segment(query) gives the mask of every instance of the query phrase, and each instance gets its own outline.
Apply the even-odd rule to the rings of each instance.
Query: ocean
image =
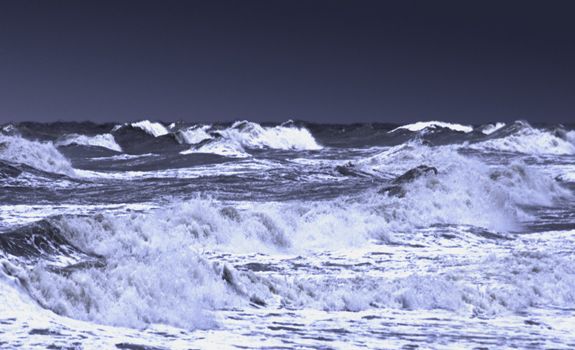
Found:
[[[281,123],[162,123],[147,120],[122,124],[17,122],[0,126],[0,349],[334,349],[575,349],[575,133],[573,125],[531,125],[524,121],[475,125],[423,121],[406,125],[380,124],[331,125],[292,121]]]

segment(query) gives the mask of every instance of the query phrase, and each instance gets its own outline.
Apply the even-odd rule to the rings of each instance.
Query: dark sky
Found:
[[[239,119],[262,121],[280,121],[295,119],[323,122],[354,122],[359,121],[404,122],[434,119],[472,123],[525,119],[535,122],[566,122],[575,120],[575,1],[336,1],[213,1],[0,0],[0,122],[28,120],[73,120],[122,121],[140,119],[205,121]]]

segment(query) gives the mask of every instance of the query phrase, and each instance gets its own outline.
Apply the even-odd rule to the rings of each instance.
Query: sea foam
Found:
[[[75,175],[74,169],[68,159],[59,152],[52,142],[41,142],[28,140],[18,136],[8,136],[0,135],[0,158],[10,162],[24,164],[43,171],[71,176]]]
[[[418,132],[424,130],[431,130],[439,128],[444,128],[459,132],[468,133],[473,132],[473,127],[466,125],[436,121],[424,121],[418,122],[401,126],[390,131],[390,133],[400,130],[406,130],[414,132]]]
[[[540,155],[548,154],[553,155],[570,155],[575,154],[575,144],[572,138],[573,132],[566,133],[562,132],[555,133],[533,127],[526,122],[517,122],[514,126],[514,132],[502,137],[487,140],[469,145],[470,148],[481,150],[501,151]]]
[[[320,150],[322,148],[307,129],[293,126],[286,126],[282,125],[271,127],[264,127],[257,123],[242,121],[234,123],[231,127],[217,130],[210,129],[209,127],[199,127],[183,130],[178,138],[186,143],[198,143],[202,141],[209,140],[198,147],[193,147],[189,150],[182,152],[183,154],[196,153],[212,153],[227,156],[243,158],[249,156],[247,150],[254,149],[303,150]]]
[[[75,134],[70,134],[72,135],[67,135],[61,138],[56,141],[56,146],[66,146],[74,144],[76,145],[93,146],[105,148],[118,152],[122,152],[121,148],[116,142],[113,135],[109,134],[105,134],[92,136],[81,135]]]

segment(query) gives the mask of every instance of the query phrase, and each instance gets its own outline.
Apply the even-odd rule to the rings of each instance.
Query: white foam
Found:
[[[78,271],[66,277],[39,267],[30,272],[30,283],[34,288],[30,293],[43,305],[59,314],[77,319],[118,326],[141,328],[149,324],[158,323],[173,325],[185,328],[209,328],[214,326],[214,320],[203,310],[218,307],[233,307],[240,304],[228,291],[225,283],[209,263],[187,248],[173,245],[170,250],[133,248],[125,250],[147,255],[146,257],[130,254],[107,256],[107,268]],[[117,240],[120,245],[123,238],[118,236]],[[156,266],[151,268],[150,263]]]
[[[199,153],[212,153],[230,157],[243,158],[251,156],[246,151],[246,149],[264,149],[295,150],[318,150],[323,148],[316,141],[307,129],[293,126],[286,126],[282,125],[273,127],[264,127],[256,123],[244,121],[240,121],[234,123],[231,127],[221,130],[212,130],[209,126],[199,127],[194,127],[183,132],[180,137],[186,143],[197,143],[207,139],[214,139],[198,148],[193,147],[189,150],[181,152],[182,154]],[[220,137],[216,139],[210,134],[207,133],[210,132],[219,134]],[[188,137],[190,141],[186,141]]]
[[[72,135],[67,135],[56,141],[56,146],[65,146],[75,144],[77,145],[94,146],[106,148],[118,152],[122,152],[121,148],[116,142],[112,134],[104,134],[92,136],[81,135],[75,134],[70,134]]]
[[[557,175],[557,177],[560,181],[569,182],[575,182],[575,170],[567,170],[567,171],[560,173],[562,174]]]
[[[12,134],[17,131],[16,127],[12,124],[11,123],[4,125],[2,128],[2,132],[6,134]]]
[[[376,175],[390,173],[396,176],[412,168],[423,164],[436,167],[439,172],[438,176],[426,177],[408,184],[406,197],[399,200],[398,205],[405,206],[405,210],[399,212],[412,224],[426,225],[435,222],[466,224],[503,231],[512,230],[516,222],[522,219],[524,215],[520,205],[550,205],[556,200],[571,195],[550,177],[521,163],[515,163],[502,167],[489,166],[477,159],[460,155],[455,146],[428,147],[415,142],[397,146],[365,160],[356,165],[361,171],[370,172]]]
[[[469,145],[470,148],[482,150],[490,150],[512,152],[540,155],[546,154],[559,155],[568,155],[575,154],[575,144],[570,142],[568,138],[564,139],[557,136],[550,132],[532,127],[524,121],[519,126],[519,130],[507,136],[488,140],[474,144]]]
[[[481,132],[486,135],[489,135],[506,126],[506,124],[502,122],[498,122],[494,124],[489,124],[482,128]]]
[[[566,140],[570,142],[570,143],[575,145],[575,130],[573,130],[566,132],[565,135]]]
[[[177,141],[182,144],[196,144],[208,139],[212,139],[212,136],[206,132],[212,127],[209,125],[204,125],[202,126],[194,126],[186,129],[178,130],[175,134]]]
[[[473,131],[473,127],[465,125],[438,121],[428,121],[424,122],[418,122],[401,126],[397,128],[390,131],[390,133],[394,132],[398,130],[408,130],[413,132],[417,132],[426,129],[447,128],[456,131],[465,133],[469,133]]]
[[[290,304],[311,306],[329,310],[344,310],[357,311],[366,310],[374,307],[395,309],[422,310],[442,309],[451,311],[456,314],[479,315],[486,317],[525,311],[537,305],[547,305],[571,308],[575,299],[575,272],[572,268],[573,260],[569,258],[555,257],[539,253],[530,256],[529,252],[506,253],[501,257],[486,256],[483,260],[459,269],[455,268],[441,274],[412,273],[405,277],[386,279],[384,284],[381,279],[366,276],[355,279],[341,280],[336,283],[328,279],[316,279],[300,280],[297,286],[304,292],[290,293],[291,286],[285,284],[281,289]],[[478,280],[490,283],[477,283]]]
[[[542,303],[566,307],[573,304],[575,283],[572,259],[544,253],[546,247],[538,247],[538,237],[526,238],[524,252],[509,248],[511,253],[491,257],[486,246],[477,257],[472,246],[437,249],[428,252],[421,247],[388,247],[381,256],[390,255],[389,264],[379,263],[384,269],[371,271],[371,264],[354,278],[326,268],[321,260],[322,271],[313,276],[282,275],[268,277],[239,271],[216,260],[211,264],[202,253],[208,251],[216,258],[220,252],[240,254],[269,253],[277,258],[314,260],[314,253],[340,249],[348,263],[356,262],[353,247],[367,245],[375,237],[382,239],[393,229],[406,227],[397,211],[401,208],[382,199],[369,205],[363,203],[246,203],[242,206],[231,207],[208,199],[197,199],[145,214],[64,218],[55,222],[75,247],[106,258],[106,267],[74,270],[69,274],[60,274],[42,265],[36,266],[26,279],[32,296],[57,313],[78,319],[113,325],[142,327],[154,322],[189,328],[214,326],[213,320],[206,311],[247,306],[250,300],[261,300],[269,304],[292,308],[315,308],[331,311],[358,311],[374,308],[448,310],[459,313],[491,316],[507,312],[517,312]],[[432,274],[440,263],[452,267],[439,274]],[[481,282],[498,275],[497,282],[485,284],[475,283],[479,274]],[[423,206],[410,214],[422,214],[431,207]],[[403,274],[389,274],[394,268],[407,269]],[[482,259],[478,265],[469,264],[469,258]],[[503,248],[494,243],[491,248],[494,253]],[[424,258],[414,266],[413,255]],[[427,214],[425,228],[434,223]],[[338,263],[328,255],[325,262]],[[405,240],[414,233],[403,233]],[[366,256],[360,250],[356,257]],[[417,244],[427,243],[416,238]]]
[[[189,168],[169,168],[161,170],[151,171],[131,171],[127,170],[121,171],[94,171],[79,169],[74,170],[79,176],[87,178],[125,180],[130,180],[156,178],[170,178],[187,179],[212,176],[215,174],[226,176],[240,175],[247,176],[259,176],[269,170],[277,168],[277,163],[251,158],[249,160],[243,161],[231,162],[193,166]],[[109,157],[106,159],[125,159],[118,154],[117,158]],[[154,157],[158,155],[151,154],[141,156]]]
[[[15,163],[25,164],[40,170],[49,172],[74,176],[75,172],[67,158],[61,154],[51,142],[45,142],[31,141],[18,136],[6,136],[0,135],[0,158],[7,161]]]
[[[169,132],[166,127],[162,124],[158,122],[152,122],[148,120],[143,120],[141,121],[128,124],[132,127],[141,129],[150,135],[156,137],[162,136],[168,134]]]
[[[96,205],[70,204],[59,203],[57,204],[38,204],[34,205],[20,204],[0,205],[0,225],[5,227],[29,224],[43,219],[47,217],[59,215],[95,215],[107,212],[114,212],[145,211],[156,207],[155,205],[144,203],[116,204],[100,204]]]
[[[238,158],[246,158],[251,157],[244,149],[241,145],[235,142],[219,140],[213,142],[207,143],[198,148],[191,148],[187,150],[181,151],[180,154],[185,154],[204,153],[215,154],[227,157]]]
[[[79,319],[118,326],[141,327],[151,323],[162,323],[187,328],[204,328],[213,326],[215,321],[203,310],[208,310],[249,305],[248,291],[241,291],[242,276],[235,274],[230,266],[225,273],[223,264],[213,264],[201,256],[201,246],[195,246],[195,241],[204,242],[231,239],[233,227],[223,225],[232,223],[234,219],[227,219],[220,214],[217,208],[202,206],[206,203],[193,203],[189,205],[180,205],[148,215],[138,214],[121,217],[104,214],[95,218],[66,218],[56,223],[73,244],[87,252],[98,254],[106,259],[106,267],[99,269],[83,269],[66,276],[55,273],[41,265],[31,271],[28,283],[32,286],[31,295],[43,305],[60,314]],[[230,285],[231,274],[226,282],[223,277],[224,273],[233,274],[234,282]],[[265,228],[261,223],[251,230],[255,233]],[[249,292],[253,293],[258,284],[254,284]],[[214,235],[214,229],[222,236]]]
[[[289,126],[264,127],[256,123],[244,121],[240,121],[233,124],[230,128],[220,131],[225,139],[236,141],[243,146],[249,148],[266,148],[288,150],[318,150],[322,148],[316,141],[308,130],[304,128]]]
[[[309,248],[326,244],[345,244],[364,239],[366,225],[356,227],[357,236],[348,234],[349,219],[343,217],[343,207],[335,215],[326,207],[311,208],[307,220],[297,222],[293,219],[302,215],[302,207],[294,208],[263,205],[255,208],[237,209],[208,200],[194,200],[146,214],[135,214],[123,216],[105,214],[94,217],[65,217],[54,222],[72,244],[86,252],[96,254],[106,259],[106,265],[101,268],[75,270],[68,274],[55,273],[49,266],[38,265],[24,278],[32,296],[44,306],[62,315],[78,319],[119,326],[142,327],[152,323],[162,323],[187,328],[202,328],[214,326],[213,320],[204,311],[232,307],[247,306],[251,300],[273,300],[269,284],[250,274],[240,273],[220,263],[211,263],[199,254],[207,248],[246,252]],[[338,242],[334,237],[345,238]],[[289,215],[281,215],[287,210]]]
[[[91,158],[89,159],[95,161],[102,160],[124,160],[141,158],[148,157],[152,157],[159,156],[156,154],[148,153],[146,154],[118,154],[113,156],[101,157],[97,157]]]

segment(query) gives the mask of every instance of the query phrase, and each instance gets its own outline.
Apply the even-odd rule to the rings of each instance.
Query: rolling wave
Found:
[[[507,124],[500,122],[498,122],[494,124],[488,124],[484,126],[481,128],[481,132],[486,135],[490,135],[495,132],[505,127],[506,125]]]
[[[138,122],[128,123],[122,125],[118,125],[113,128],[112,133],[122,128],[129,127],[139,129],[154,137],[157,137],[165,135],[169,133],[168,129],[162,124],[159,122],[152,122],[148,120],[143,120]]]
[[[109,134],[90,136],[74,134],[70,134],[63,137],[56,141],[56,146],[80,145],[87,146],[92,146],[106,148],[118,152],[122,152],[122,149],[116,142],[113,135]]]
[[[532,127],[532,126],[525,122],[516,122],[514,126],[513,132],[501,137],[495,138],[473,144],[469,147],[481,150],[502,151],[538,155],[546,154],[557,155],[570,155],[575,154],[575,143],[573,143],[575,133],[573,131],[567,132],[553,132]]]
[[[399,130],[407,130],[413,132],[419,132],[423,130],[432,130],[440,128],[448,129],[454,131],[458,132],[469,133],[473,131],[473,127],[465,125],[460,124],[443,122],[437,121],[428,121],[426,122],[418,122],[401,126],[394,129],[389,132],[392,133]]]
[[[69,160],[59,152],[52,142],[43,142],[31,141],[18,136],[8,136],[0,135],[0,159],[18,164],[24,164],[43,171],[71,176],[75,176],[75,172]]]
[[[208,133],[211,127],[210,125],[196,125],[185,129],[181,129],[175,132],[177,141],[183,144],[197,144],[205,140],[211,139],[214,137]]]
[[[305,150],[320,150],[322,148],[307,129],[293,126],[286,126],[282,125],[271,127],[264,127],[256,123],[244,121],[235,122],[230,128],[216,130],[212,130],[207,126],[191,128],[181,132],[180,140],[186,143],[200,143],[199,147],[193,147],[181,153],[185,154],[196,153],[212,153],[227,156],[242,158],[250,156],[245,150],[254,149],[267,149],[290,150],[300,151]]]
[[[29,258],[45,252],[67,255],[77,250],[75,261],[63,267],[39,263],[28,268],[11,267],[9,273],[18,276],[28,293],[43,306],[65,316],[105,324],[140,328],[152,323],[160,323],[187,328],[203,328],[216,326],[210,311],[235,307],[262,306],[279,302],[291,308],[318,308],[324,310],[356,311],[375,308],[424,309],[443,309],[476,315],[495,315],[506,312],[520,312],[535,303],[549,303],[560,306],[572,305],[575,271],[570,260],[561,257],[517,254],[487,261],[478,274],[486,274],[505,269],[500,287],[478,286],[465,269],[455,270],[446,275],[432,276],[421,274],[385,279],[366,276],[359,279],[343,280],[325,273],[316,278],[298,279],[259,276],[223,263],[210,261],[203,252],[209,249],[224,253],[247,254],[274,252],[304,256],[330,250],[366,246],[372,239],[391,244],[421,245],[415,229],[441,223],[472,224],[483,225],[485,219],[492,222],[486,226],[501,225],[501,218],[494,217],[512,203],[490,202],[491,206],[474,206],[466,201],[482,201],[478,196],[484,188],[459,201],[447,190],[425,180],[415,186],[408,196],[418,196],[412,200],[392,198],[384,195],[366,195],[359,200],[286,203],[251,203],[241,208],[208,199],[195,199],[147,213],[126,215],[68,216],[48,219],[41,225],[33,224],[36,230],[47,229],[54,241],[37,241],[18,236],[29,233],[32,229],[20,229],[6,236],[25,243],[18,250]],[[485,245],[495,236],[478,235]],[[448,177],[443,186],[461,186]],[[503,191],[504,186],[493,185],[491,192]],[[451,238],[465,242],[466,236]]]

